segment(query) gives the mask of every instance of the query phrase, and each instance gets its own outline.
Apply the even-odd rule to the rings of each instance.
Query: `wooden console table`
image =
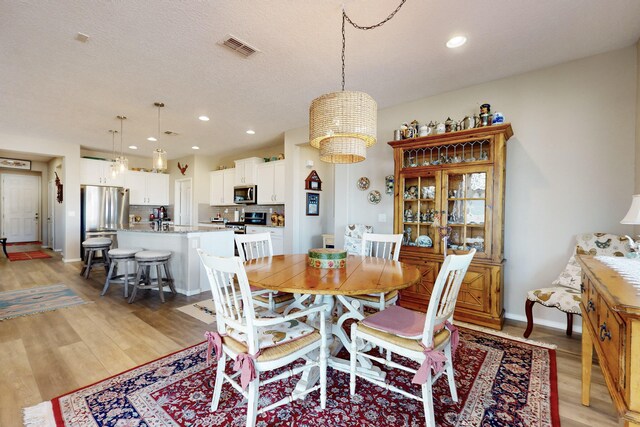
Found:
[[[593,256],[579,255],[578,260],[582,268],[582,294],[581,307],[583,323],[582,340],[582,404],[589,407],[593,349],[595,348],[606,383],[614,404],[620,416],[624,419],[625,427],[640,427],[640,296],[634,287],[614,270],[597,260]]]

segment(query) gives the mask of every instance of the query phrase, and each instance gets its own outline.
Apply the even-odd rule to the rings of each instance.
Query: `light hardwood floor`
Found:
[[[100,297],[105,272],[97,270],[88,281],[79,275],[80,263],[64,264],[55,253],[53,259],[12,262],[0,255],[0,291],[22,289],[41,285],[61,283],[70,287],[82,297],[92,303],[0,322],[0,426],[22,426],[21,409],[41,402],[202,341],[207,325],[174,309],[186,304],[207,298],[208,294],[190,297],[167,295],[166,304],[160,303],[157,293],[142,293],[133,305],[127,304],[123,297],[121,285],[112,285],[105,297]],[[599,367],[594,368],[590,408],[580,405],[580,335],[568,338],[560,331],[535,326],[531,339],[557,344],[558,383],[561,420],[563,427],[584,426],[622,426],[618,421]],[[508,322],[504,331],[515,336],[521,336],[525,325],[517,322]]]

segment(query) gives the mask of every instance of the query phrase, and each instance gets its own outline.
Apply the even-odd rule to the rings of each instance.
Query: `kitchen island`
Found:
[[[141,224],[118,230],[117,235],[119,247],[124,248],[140,247],[146,250],[168,250],[173,253],[169,264],[177,292],[186,295],[195,295],[205,291],[210,291],[209,284],[196,249],[201,249],[211,254],[226,257],[234,256],[234,234],[232,230],[193,226],[171,226],[161,230],[156,230],[148,224]],[[153,277],[155,272],[151,272]]]

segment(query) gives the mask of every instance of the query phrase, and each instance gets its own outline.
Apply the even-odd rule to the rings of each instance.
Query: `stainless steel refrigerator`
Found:
[[[103,236],[112,238],[113,242],[112,248],[117,247],[116,231],[120,228],[128,227],[129,223],[129,189],[118,187],[90,186],[81,186],[81,242],[88,238],[93,237]]]

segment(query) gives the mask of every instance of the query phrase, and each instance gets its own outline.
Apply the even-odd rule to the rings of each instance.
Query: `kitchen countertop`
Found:
[[[151,227],[151,224],[147,224],[139,225],[135,224],[125,228],[120,229],[117,231],[142,232],[147,233],[170,234],[180,234],[210,232],[219,232],[230,231],[229,229],[221,228],[215,228],[203,226],[180,226],[178,225],[170,226],[165,230],[156,230]]]

